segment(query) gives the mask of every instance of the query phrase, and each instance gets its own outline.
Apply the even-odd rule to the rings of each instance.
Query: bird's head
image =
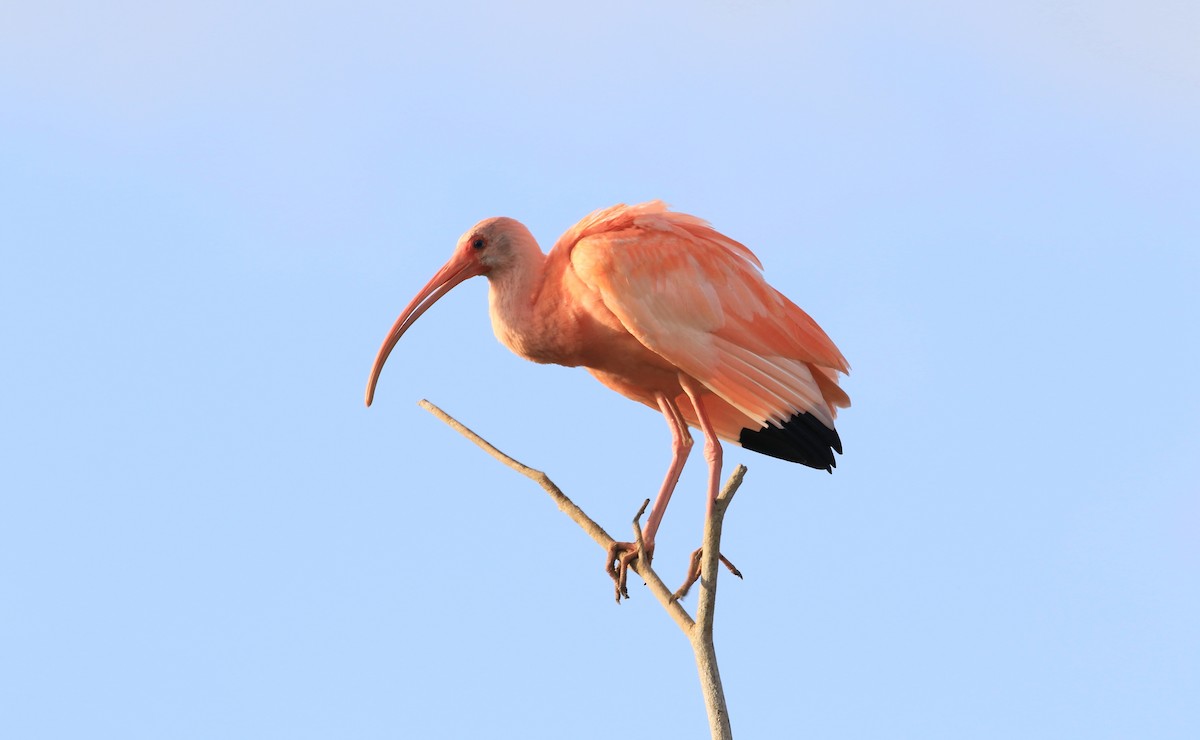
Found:
[[[541,252],[534,238],[525,226],[516,220],[504,216],[482,220],[461,236],[456,246],[454,258],[467,262],[473,261],[479,265],[479,274],[494,276],[521,262],[522,254],[531,251]]]
[[[399,316],[380,348],[372,368],[365,396],[366,404],[371,405],[379,376],[388,357],[399,340],[412,324],[431,306],[444,295],[460,283],[472,277],[485,275],[491,278],[504,274],[522,261],[522,255],[531,251],[541,253],[532,235],[524,225],[512,218],[496,217],[481,221],[461,236],[451,257],[420,291]]]

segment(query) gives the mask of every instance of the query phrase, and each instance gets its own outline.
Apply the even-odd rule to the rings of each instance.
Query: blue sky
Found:
[[[393,319],[475,220],[502,213],[524,221],[545,246],[592,208],[656,197],[704,218],[758,252],[770,281],[815,315],[850,359],[853,406],[839,420],[846,453],[833,476],[729,448],[725,460],[751,469],[726,523],[725,548],[747,580],[722,580],[715,638],[737,738],[1196,738],[1200,725],[1200,394],[1197,390],[1200,265],[1200,12],[1193,3],[844,3],[372,4],[38,3],[0,9],[0,336],[5,350],[0,412],[6,480],[0,509],[0,736],[18,738],[705,737],[706,725],[688,645],[639,582],[617,608],[597,549],[532,485],[485,456],[414,405],[428,397],[516,457],[547,472],[609,531],[622,537],[639,502],[656,491],[669,456],[663,419],[603,388],[582,371],[529,365],[491,337],[483,280],[464,284],[423,317],[393,353],[370,411],[360,400],[372,357]],[[696,456],[659,533],[657,566],[672,583],[700,538],[704,476]]]

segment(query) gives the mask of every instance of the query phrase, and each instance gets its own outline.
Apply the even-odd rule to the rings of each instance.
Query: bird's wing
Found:
[[[593,213],[565,234],[553,250],[567,257],[578,278],[598,293],[605,305],[640,342],[694,378],[752,419],[780,424],[797,412],[811,412],[832,428],[835,407],[849,405],[848,397],[837,386],[837,374],[849,371],[845,359],[822,329],[802,310],[764,281],[757,258],[743,245],[723,235],[698,218],[668,211],[660,201],[630,206],[618,206]]]

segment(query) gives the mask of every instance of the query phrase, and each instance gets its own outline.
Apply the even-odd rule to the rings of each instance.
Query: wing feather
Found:
[[[719,233],[699,218],[671,212],[659,200],[632,206],[617,206],[590,214],[558,240],[554,252],[568,258],[577,276],[600,296],[605,305],[641,343],[699,381],[752,420],[778,426],[798,411],[812,413],[831,429],[836,408],[849,405],[849,399],[837,385],[837,376],[849,369],[843,356],[815,320],[763,280],[760,262],[747,247]]]

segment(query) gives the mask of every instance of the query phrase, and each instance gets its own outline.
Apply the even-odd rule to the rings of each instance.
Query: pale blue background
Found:
[[[475,220],[500,213],[522,219],[545,245],[594,207],[660,197],[755,248],[772,282],[810,310],[854,364],[841,430],[847,453],[833,476],[730,449],[751,471],[727,522],[726,550],[748,577],[722,580],[716,636],[736,735],[743,738],[1200,738],[1200,80],[1200,7],[1193,2],[914,3],[254,3],[6,3],[0,11],[0,409],[4,479],[0,503],[0,736],[7,738],[697,738],[708,732],[688,646],[639,582],[628,605],[614,606],[599,552],[533,485],[492,461],[414,405],[427,396],[518,457],[547,471],[609,530],[623,537],[638,502],[656,490],[669,456],[665,422],[575,370],[530,366],[491,338],[481,280],[462,286],[422,319],[391,358],[372,410],[360,401],[370,362],[395,316]],[[697,455],[667,516],[658,547],[660,570],[674,583],[700,535],[703,471]]]

